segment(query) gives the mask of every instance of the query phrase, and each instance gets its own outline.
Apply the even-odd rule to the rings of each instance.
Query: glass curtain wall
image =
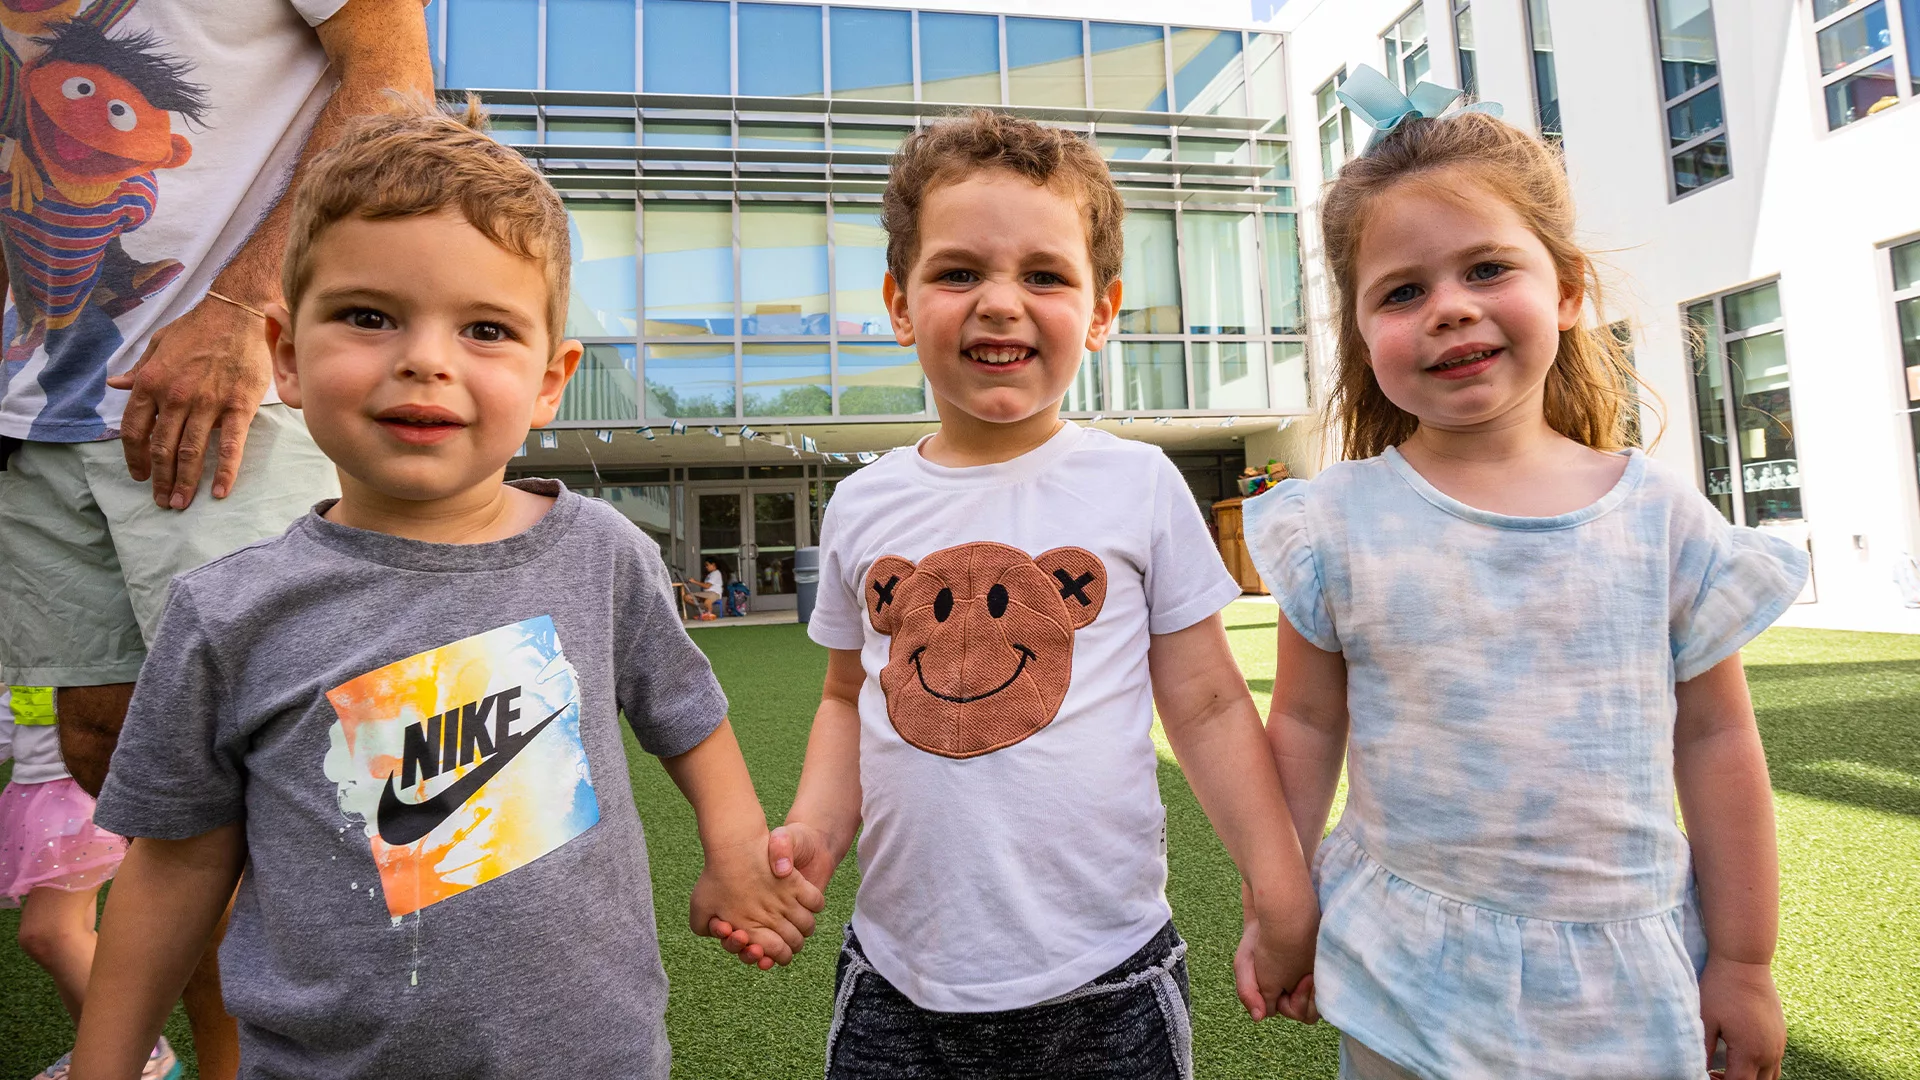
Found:
[[[1547,0],[1524,0],[1534,88],[1537,126],[1542,137],[1557,144],[1564,136],[1559,103],[1553,44]]]
[[[1829,130],[1836,129],[1869,117],[1920,92],[1920,72],[1915,72],[1915,63],[1920,60],[1920,0],[1807,0],[1811,3],[1817,56]]]
[[[1473,16],[1469,0],[1453,0],[1453,25],[1457,67],[1465,100],[1472,101],[1478,98],[1476,47],[1473,28]]]
[[[1910,462],[1916,470],[1916,479],[1920,481],[1920,240],[1894,247],[1891,252],[1895,309],[1900,347],[1901,375],[1906,397],[1906,423],[1910,436]]]
[[[1653,0],[1660,83],[1667,132],[1672,196],[1676,198],[1730,176],[1730,159],[1722,98],[1711,0]]]
[[[897,346],[881,296],[886,244],[878,200],[891,153],[923,118],[912,102],[999,104],[1075,130],[1101,150],[1129,202],[1124,302],[1109,349],[1086,364],[1066,401],[1069,412],[1305,410],[1308,405],[1298,232],[1287,127],[1283,38],[1243,30],[738,0],[433,0],[426,10],[436,62],[450,86],[543,91],[538,102],[495,100],[494,136],[527,152],[564,193],[575,255],[567,327],[588,349],[558,421],[572,426],[926,417],[930,404],[915,350]],[[1351,144],[1350,121],[1333,107],[1342,158]],[[822,97],[872,103],[823,114]],[[609,92],[666,95],[613,105]],[[1059,110],[1091,110],[1064,122]]]
[[[1690,332],[1704,487],[1707,495],[1734,524],[1759,525],[1803,521],[1804,516],[1794,431],[1790,377],[1777,281],[1689,304],[1685,312]]]

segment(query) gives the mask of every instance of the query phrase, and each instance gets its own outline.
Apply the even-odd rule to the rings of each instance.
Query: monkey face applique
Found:
[[[1067,693],[1072,673],[1074,632],[1098,617],[1107,589],[1107,573],[1098,556],[1078,547],[1055,548],[1033,558],[1015,547],[984,541],[938,550],[915,563],[891,554],[875,561],[866,576],[865,601],[873,629],[891,636],[889,662],[880,674],[891,722],[905,742],[927,752],[953,758],[977,757],[1022,741],[1054,720]]]

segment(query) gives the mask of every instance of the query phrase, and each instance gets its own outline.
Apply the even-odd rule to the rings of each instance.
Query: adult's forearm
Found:
[[[106,906],[72,1063],[72,1080],[121,1080],[139,1075],[173,1005],[179,996],[227,905],[246,858],[243,828],[237,822],[184,841],[134,839],[118,872]]]
[[[1779,870],[1774,813],[1763,748],[1756,729],[1734,727],[1676,746],[1675,762],[1676,784],[1689,839],[1710,955],[1744,963],[1763,964],[1771,962],[1778,937],[1779,903]]]

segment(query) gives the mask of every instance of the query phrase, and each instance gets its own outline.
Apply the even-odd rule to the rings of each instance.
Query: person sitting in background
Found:
[[[717,618],[716,606],[725,592],[725,577],[716,559],[710,557],[703,559],[704,581],[687,580],[683,583],[689,588],[688,596],[701,607],[701,620],[711,620]]]

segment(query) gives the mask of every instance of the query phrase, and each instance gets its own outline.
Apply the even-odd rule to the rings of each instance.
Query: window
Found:
[[[1279,119],[1271,133],[1285,135],[1286,93],[1283,59],[1283,41],[1279,34],[1253,34],[1250,38],[1247,58],[1250,116]]]
[[[645,377],[648,417],[685,418],[732,418],[735,413],[735,361],[733,345],[714,343],[693,344],[650,344],[646,346]]]
[[[1167,111],[1167,73],[1163,34],[1160,27],[1095,22],[1090,25],[1093,108],[1134,111]]]
[[[1454,0],[1453,11],[1453,22],[1456,56],[1460,82],[1465,98],[1470,101],[1478,98],[1476,54],[1472,14],[1469,0]]]
[[[925,384],[915,351],[892,343],[864,343],[842,344],[838,350],[837,383],[840,415],[919,415],[926,412]]]
[[[832,96],[839,98],[912,101],[913,97],[911,12],[852,8],[832,8],[830,14]]]
[[[635,87],[634,9],[630,0],[546,0],[546,87],[550,89],[632,91]]]
[[[1222,212],[1185,212],[1182,217],[1182,236],[1187,272],[1186,320],[1189,334],[1245,335],[1254,332],[1261,319],[1254,215]]]
[[[999,104],[1001,99],[998,20],[996,16],[924,12],[919,15],[922,100],[932,102]]]
[[[730,15],[728,4],[706,0],[643,0],[643,89],[647,92],[723,95],[731,94]]]
[[[1267,266],[1268,312],[1269,328],[1273,334],[1304,334],[1305,322],[1302,301],[1301,262],[1296,216],[1289,213],[1269,213],[1263,215],[1264,249]]]
[[[535,0],[462,0],[448,10],[448,49],[447,82],[454,87],[537,88],[538,69],[539,3]]]
[[[1530,44],[1538,130],[1541,136],[1550,142],[1559,143],[1563,134],[1547,0],[1526,0],[1525,11]]]
[[[1920,478],[1920,239],[1893,248],[1891,254],[1896,315],[1900,342],[1902,371],[1906,397],[1906,419],[1911,438],[1910,449],[1916,476]]]
[[[632,344],[595,343],[587,345],[573,377],[568,381],[555,419],[559,421],[583,421],[633,424],[639,417],[637,391],[636,349]]]
[[[828,331],[827,229],[825,205],[815,203],[785,202],[742,202],[740,220],[740,266],[743,313],[742,334],[760,336],[825,335]]]
[[[730,204],[723,202],[673,202],[650,200],[644,204],[643,217],[647,336],[730,335],[734,328],[733,224]],[[651,387],[653,374],[650,360],[647,378]]]
[[[1778,286],[1775,282],[1695,302],[1685,309],[1690,332],[1704,486],[1708,498],[1735,524],[1758,525],[1804,519],[1794,431],[1791,393]]]
[[[780,416],[824,417],[831,415],[830,364],[827,345],[811,344],[746,345],[743,349],[742,366],[743,416],[751,417]]]
[[[1846,126],[1920,93],[1920,75],[1912,67],[1920,58],[1920,0],[1813,0],[1814,32],[1829,131]]]
[[[636,333],[636,281],[635,208],[631,199],[567,200],[572,252],[571,283],[565,333],[573,337],[633,337]]]
[[[1125,342],[1111,342],[1108,347],[1119,389],[1118,398],[1122,409],[1128,411],[1178,410],[1187,408],[1186,373],[1182,345],[1177,342]]]
[[[1078,21],[1011,17],[1006,22],[1009,99],[1015,105],[1085,108],[1086,97],[1082,26]]]
[[[1729,176],[1730,167],[1711,0],[1652,0],[1673,198],[1677,198]]]
[[[1115,330],[1120,334],[1180,333],[1180,289],[1173,211],[1134,209],[1123,218],[1124,241],[1122,302]]]
[[[1267,408],[1268,392],[1264,342],[1196,342],[1193,347],[1194,387],[1195,407],[1201,409],[1263,409]]]
[[[835,259],[835,302],[837,306],[838,333],[844,335],[891,335],[891,325],[882,298],[881,285],[886,269],[886,234],[881,225],[881,207],[877,204],[836,203],[833,212]]]
[[[739,93],[745,95],[818,98],[824,93],[821,9],[785,4],[738,4]]]
[[[1243,116],[1247,114],[1242,61],[1242,37],[1241,32],[1174,28],[1170,40],[1174,74],[1175,108],[1177,112],[1210,115]]]
[[[1327,181],[1333,180],[1342,164],[1352,155],[1352,142],[1350,113],[1336,96],[1336,91],[1347,75],[1343,67],[1337,74],[1316,90],[1315,96],[1323,179]]]
[[[1430,70],[1430,61],[1423,4],[1417,4],[1382,36],[1386,59],[1385,69],[1389,79],[1404,92],[1409,92]]]

